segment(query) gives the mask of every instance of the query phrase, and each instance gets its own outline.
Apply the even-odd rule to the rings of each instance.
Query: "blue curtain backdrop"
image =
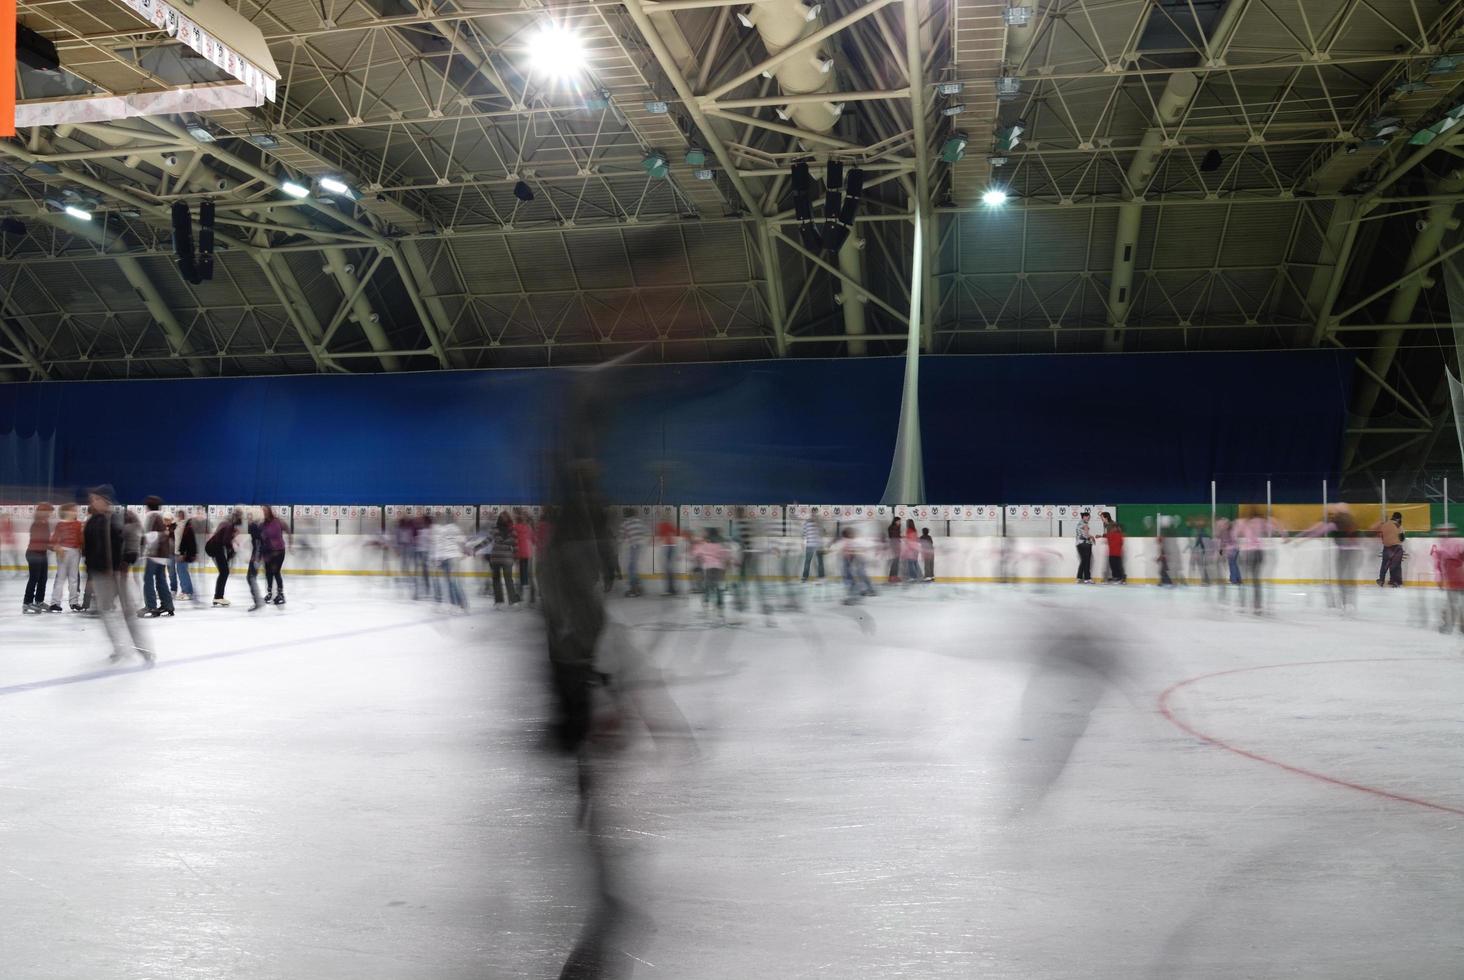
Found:
[[[0,431],[54,441],[54,484],[60,490],[111,481],[126,501],[156,492],[175,502],[388,503],[514,503],[543,499],[543,464],[557,406],[578,372],[569,369],[0,385]],[[936,503],[1052,502],[1101,498],[1111,503],[1208,500],[1210,479],[1220,479],[1226,499],[1259,498],[1269,477],[1277,499],[1315,499],[1322,479],[1336,480],[1352,370],[1351,355],[1341,351],[1148,355],[930,357],[921,362],[922,422],[929,501]],[[608,496],[626,502],[861,502],[879,499],[887,476],[899,409],[902,358],[625,367],[606,378],[616,406],[607,415],[602,459]]]

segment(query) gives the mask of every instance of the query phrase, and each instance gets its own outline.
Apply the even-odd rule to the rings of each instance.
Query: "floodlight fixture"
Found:
[[[693,175],[697,180],[710,181],[714,179],[715,175],[713,170],[706,168],[693,170]]]
[[[71,205],[66,205],[63,209],[64,213],[79,220],[88,221],[92,221],[92,214],[82,208]]]
[[[669,175],[669,161],[663,153],[657,151],[649,154],[642,159],[641,166],[650,177],[663,178]]]
[[[216,141],[215,135],[207,128],[198,124],[191,124],[185,128],[189,135],[198,142],[207,143],[211,143]]]
[[[329,193],[341,196],[351,196],[351,192],[350,188],[344,181],[337,177],[327,176],[320,178],[318,182],[321,189]]]
[[[663,115],[669,113],[669,106],[667,102],[663,100],[649,100],[644,103],[644,108],[647,113],[658,115]]]
[[[531,202],[534,198],[534,194],[530,186],[524,180],[518,180],[513,187],[513,195],[521,202],[526,203]]]
[[[1032,7],[1021,5],[1013,5],[1006,8],[1003,12],[1003,18],[1006,26],[1011,27],[1027,26],[1031,22],[1033,11]]]
[[[302,185],[292,180],[284,180],[280,187],[283,192],[292,197],[298,199],[303,199],[309,196],[309,189]]]
[[[744,28],[751,29],[754,27],[754,22],[751,17],[749,11],[740,11],[735,15]]]
[[[982,196],[983,203],[989,207],[1000,207],[1007,203],[1008,199],[1008,195],[1006,191],[1000,188],[994,187],[984,192]]]
[[[684,162],[688,165],[695,167],[701,167],[705,165],[707,161],[707,152],[703,149],[696,146],[692,146],[685,152]]]
[[[583,70],[587,61],[583,40],[579,34],[560,24],[546,24],[530,37],[527,45],[529,62],[531,70],[556,78],[568,78]]]
[[[1004,76],[997,77],[995,83],[996,95],[999,100],[1009,100],[1017,98],[1021,92],[1021,79],[1016,76]]]
[[[959,94],[963,91],[964,85],[962,81],[947,81],[938,83],[936,88],[938,94],[947,96]]]
[[[967,133],[959,132],[953,134],[945,140],[940,152],[940,160],[950,164],[958,163],[964,156],[968,142]]]
[[[964,112],[966,108],[965,103],[955,103],[944,106],[941,110],[942,116],[952,117],[960,114]]]

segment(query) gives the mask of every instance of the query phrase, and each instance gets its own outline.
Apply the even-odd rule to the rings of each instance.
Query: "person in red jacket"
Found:
[[[520,595],[527,597],[528,604],[533,605],[537,598],[531,566],[535,549],[535,530],[531,519],[523,508],[517,508],[514,513],[513,531],[515,539],[515,555],[518,571]]]
[[[1108,550],[1109,574],[1108,581],[1126,585],[1126,577],[1123,560],[1124,533],[1121,525],[1113,519],[1109,512],[1104,511],[1099,514],[1105,530],[1102,536],[1106,542]]]

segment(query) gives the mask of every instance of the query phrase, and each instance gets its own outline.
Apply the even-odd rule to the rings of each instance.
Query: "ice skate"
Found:
[[[35,603],[25,603],[23,606],[23,614],[38,614],[44,611],[43,609]]]
[[[275,606],[283,606],[286,604],[286,600],[283,591],[275,597],[274,602]]]
[[[226,607],[231,605],[231,601],[226,598],[215,598],[212,603],[214,607]]]

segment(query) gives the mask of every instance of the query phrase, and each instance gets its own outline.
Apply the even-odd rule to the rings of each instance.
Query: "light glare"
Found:
[[[281,190],[290,196],[298,199],[302,199],[308,196],[309,190],[305,187],[292,181],[284,181],[281,186]]]
[[[75,218],[86,221],[90,221],[93,217],[90,213],[80,208],[68,205],[64,207],[64,213]]]
[[[585,54],[583,42],[577,34],[561,26],[546,26],[531,37],[528,43],[528,53],[531,69],[550,76],[563,78],[579,72],[585,66]]]
[[[995,207],[1004,205],[1008,199],[1008,195],[1004,190],[993,188],[985,192],[982,197],[983,203],[988,206]]]
[[[346,195],[350,193],[348,185],[340,179],[332,177],[323,177],[319,180],[319,184],[322,189],[330,193],[340,195]]]

